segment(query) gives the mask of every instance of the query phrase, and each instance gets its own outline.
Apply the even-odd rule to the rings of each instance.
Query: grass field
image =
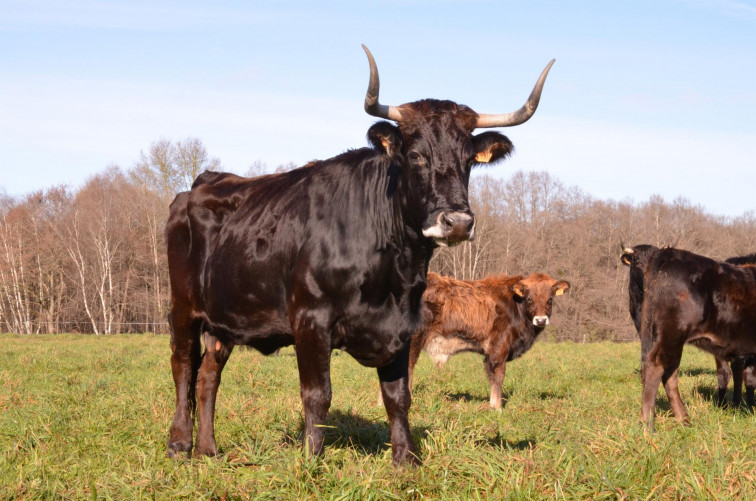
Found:
[[[488,387],[479,355],[459,355],[438,372],[424,355],[419,362],[410,421],[424,465],[418,469],[393,469],[384,409],[376,406],[377,376],[344,353],[334,352],[332,359],[333,402],[327,423],[326,452],[322,459],[305,460],[298,441],[302,420],[295,358],[290,347],[278,357],[264,357],[255,352],[236,350],[227,366],[219,394],[216,429],[221,458],[176,462],[164,458],[174,399],[167,336],[133,335],[102,337],[79,335],[16,336],[0,335],[0,497],[7,499],[87,498],[94,499],[184,498],[189,499],[550,499],[650,498],[655,499],[756,499],[756,417],[742,410],[720,409],[714,405],[715,381],[713,357],[688,347],[681,366],[681,393],[691,412],[692,427],[680,426],[672,417],[665,396],[659,394],[656,435],[646,436],[639,424],[640,384],[637,372],[639,344],[537,344],[529,353],[509,365],[504,387],[506,405],[502,412],[488,410]]]

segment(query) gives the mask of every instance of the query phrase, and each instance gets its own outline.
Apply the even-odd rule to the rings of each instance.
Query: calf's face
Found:
[[[545,274],[533,274],[510,286],[515,300],[524,303],[526,316],[532,323],[535,327],[544,327],[550,323],[549,319],[552,309],[553,297],[561,295],[569,289],[570,285],[567,281],[558,281]]]

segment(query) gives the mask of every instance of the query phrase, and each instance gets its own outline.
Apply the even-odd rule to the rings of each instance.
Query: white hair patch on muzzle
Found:
[[[549,325],[549,317],[547,316],[534,316],[532,322],[534,326],[544,326]]]

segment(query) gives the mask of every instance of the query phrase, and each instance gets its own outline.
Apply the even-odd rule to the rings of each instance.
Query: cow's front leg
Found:
[[[412,391],[414,368],[418,361],[422,350],[425,339],[425,331],[421,330],[414,334],[410,346],[408,368],[408,387],[411,397]],[[380,406],[384,405],[383,396],[383,392],[379,386],[378,399],[378,405]]]
[[[387,365],[377,369],[380,382],[382,396],[389,420],[393,460],[393,465],[398,466],[404,464],[419,465],[421,462],[415,451],[414,441],[412,437],[408,419],[408,414],[411,404],[411,395],[408,384],[409,343],[406,347],[400,351],[393,361]]]
[[[492,409],[501,410],[502,406],[502,388],[506,370],[506,356],[504,356],[501,362],[495,362],[491,357],[487,355],[484,360],[486,372],[490,385],[490,395],[489,404]]]
[[[197,444],[194,451],[194,457],[204,456],[217,456],[217,449],[214,434],[214,416],[217,392],[221,381],[221,373],[233,349],[233,345],[223,343],[209,333],[205,333],[205,350],[199,370],[197,386],[198,416]]]
[[[319,455],[323,452],[324,435],[322,426],[325,422],[326,415],[330,407],[332,395],[330,376],[330,359],[331,349],[330,340],[325,333],[325,329],[317,329],[301,325],[296,334],[296,342],[295,346],[300,380],[300,391],[303,404],[305,421],[304,425],[303,446],[306,456]]]

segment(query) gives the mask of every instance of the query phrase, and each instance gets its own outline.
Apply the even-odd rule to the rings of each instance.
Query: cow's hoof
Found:
[[[214,457],[218,455],[217,448],[213,447],[212,448],[208,447],[202,447],[196,446],[191,457],[196,458],[194,459],[205,457]]]
[[[192,451],[192,447],[191,443],[187,445],[188,444],[176,443],[169,443],[167,447],[166,456],[167,458],[175,460],[185,460],[190,458]]]
[[[400,469],[404,468],[408,468],[418,467],[422,465],[422,460],[413,452],[408,451],[406,454],[401,455],[401,457],[393,457],[393,466]]]

